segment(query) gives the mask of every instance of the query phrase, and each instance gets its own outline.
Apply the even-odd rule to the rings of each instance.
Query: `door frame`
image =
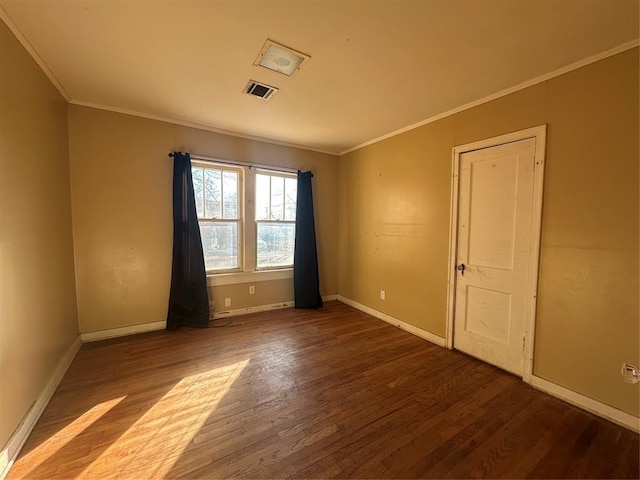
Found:
[[[530,242],[530,250],[526,290],[526,310],[524,326],[525,341],[524,346],[523,381],[530,384],[533,373],[533,359],[539,260],[545,155],[546,145],[546,124],[454,147],[452,151],[452,163],[450,217],[448,268],[448,281],[445,346],[452,350],[454,346],[453,335],[454,331],[456,286],[456,266],[458,239],[459,185],[460,156],[465,153],[532,138],[536,141],[534,161],[534,167],[532,212]]]

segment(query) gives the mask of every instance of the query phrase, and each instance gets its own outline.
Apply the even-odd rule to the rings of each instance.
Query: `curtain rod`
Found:
[[[197,155],[190,155],[190,159],[196,160],[225,164],[233,165],[243,167],[261,169],[274,171],[288,173],[292,173],[296,174],[300,171],[298,169],[294,169],[283,167],[278,167],[267,165],[251,163],[247,163],[235,161],[203,156]],[[169,153],[168,156],[173,158],[174,154],[173,153]]]

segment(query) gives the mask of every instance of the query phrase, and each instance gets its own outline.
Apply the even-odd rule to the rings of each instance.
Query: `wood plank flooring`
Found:
[[[639,436],[535,390],[516,377],[455,351],[445,350],[340,303],[332,302],[319,312],[287,309],[235,318],[236,327],[158,332],[84,345],[74,361],[11,470],[7,478],[92,478],[460,478],[639,478]]]

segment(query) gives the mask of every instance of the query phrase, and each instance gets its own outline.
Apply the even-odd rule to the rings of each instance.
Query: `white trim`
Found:
[[[146,332],[160,330],[164,329],[166,326],[166,321],[159,321],[150,323],[133,325],[117,328],[84,333],[81,334],[82,342],[90,342],[119,337],[131,335]]]
[[[546,134],[546,124],[504,134],[497,136],[461,145],[455,146],[452,151],[458,151],[462,154],[476,150],[483,149],[515,142],[527,139],[534,138],[536,139],[536,146]],[[535,160],[538,160],[537,155]]]
[[[90,332],[80,334],[84,343],[125,336],[152,331],[162,330],[166,328],[166,322],[163,321],[134,325],[112,329]],[[294,301],[287,301],[270,304],[247,307],[219,312],[215,312],[213,318],[215,319],[266,311],[282,308],[286,308],[294,306]],[[323,301],[331,301],[337,299],[337,294],[322,296]]]
[[[294,301],[284,301],[284,302],[248,307],[246,307],[214,313],[214,319],[225,318],[248,314],[268,311],[285,308],[294,307]]]
[[[5,478],[25,443],[68,369],[74,359],[82,344],[81,337],[78,335],[59,362],[55,370],[29,410],[0,453],[0,480]]]
[[[286,268],[288,269],[258,271],[250,272],[243,272],[223,274],[211,274],[207,275],[207,286],[210,287],[258,282],[291,279],[293,278],[293,268]]]
[[[445,347],[445,339],[432,333],[379,311],[337,294],[337,300],[381,320],[430,342],[442,347]]]
[[[70,99],[69,103],[75,105],[129,115],[172,124],[211,132],[269,144],[311,151],[327,154],[334,156],[338,156],[337,151],[326,150],[278,140],[257,136],[239,132],[235,132],[201,124],[159,115],[149,114],[129,109],[109,106],[74,99]]]
[[[164,330],[167,324],[165,321],[160,322],[144,323],[137,325],[130,325],[126,327],[114,328],[107,330],[101,330],[81,334],[82,342],[95,342],[99,340],[105,340],[109,338],[124,337],[128,335],[134,335],[137,333],[151,332],[157,330]],[[293,307],[293,299],[291,301],[272,303],[265,305],[258,305],[251,307],[238,308],[233,310],[226,310],[223,312],[217,312],[212,315],[214,319],[220,318],[233,317],[239,315],[244,315],[251,313],[265,312],[269,310],[275,310],[279,308],[284,308]],[[321,298],[326,302],[337,299],[337,295],[326,295]],[[227,282],[219,285],[229,285]]]
[[[129,109],[114,107],[73,99],[66,91],[63,86],[19,29],[4,8],[0,4],[0,17],[39,66],[62,96],[71,104],[120,113],[212,132],[276,145],[312,151],[332,155],[341,156],[367,146],[449,116],[529,87],[639,46],[640,40],[636,39],[605,51],[588,57],[568,65],[490,95],[428,118],[349,148],[340,152],[333,150],[328,150],[260,137],[213,127],[163,116],[144,113]]]
[[[294,301],[285,301],[276,303],[241,308],[214,313],[214,319],[225,318],[242,315],[262,312],[286,308],[294,307]],[[334,294],[330,295],[322,296],[323,302],[333,301],[338,299],[338,295]]]
[[[211,164],[225,168],[226,165],[230,165],[246,172],[248,170],[254,169],[257,171],[261,171],[266,172],[271,175],[281,175],[290,176],[293,178],[297,178],[298,169],[285,167],[281,167],[274,165],[260,164],[252,162],[246,162],[195,154],[190,154],[190,156],[192,163],[198,163],[203,167],[213,168]]]
[[[332,155],[341,156],[367,146],[449,116],[529,87],[631,49],[640,45],[640,40],[634,40],[578,61],[490,95],[428,118],[349,148],[340,152],[333,150],[328,150],[251,135],[222,129],[163,116],[144,113],[129,109],[108,106],[95,103],[72,99],[63,86],[19,29],[4,8],[0,4],[0,17],[39,66],[62,96],[71,104],[131,115],[135,116],[236,137],[282,146],[312,151]]]
[[[453,321],[455,309],[455,289],[457,249],[457,233],[459,174],[459,156],[453,150],[452,155],[452,162],[450,208],[449,242],[448,251],[447,295],[447,306],[445,320],[445,346],[449,349],[453,349]]]
[[[533,373],[533,364],[535,332],[537,309],[537,295],[539,272],[540,247],[542,230],[542,209],[544,185],[544,173],[546,161],[546,124],[526,131],[535,134],[534,180],[533,189],[531,226],[529,242],[530,250],[527,284],[528,300],[528,310],[525,320],[525,339],[523,365],[523,381],[530,384]]]
[[[20,30],[11,18],[2,5],[0,5],[0,17],[15,36],[23,47],[37,64],[53,85],[68,103],[71,97],[66,91],[60,82],[49,68],[42,58],[38,54],[35,49]]]
[[[640,418],[610,406],[579,393],[573,391],[537,376],[532,375],[530,384],[537,389],[567,402],[635,432],[640,434]]]
[[[341,156],[400,134],[420,127],[463,111],[505,96],[570,72],[596,62],[618,54],[636,47],[640,45],[640,40],[633,40],[613,48],[570,64],[548,73],[539,76],[482,98],[465,104],[442,113],[433,116],[421,121],[399,129],[392,132],[375,138],[340,152],[339,155]]]
[[[446,320],[446,348],[453,348],[453,335],[455,312],[455,287],[456,277],[455,272],[457,253],[458,195],[460,157],[463,153],[531,138],[535,139],[535,148],[531,230],[529,239],[530,245],[530,253],[526,291],[527,307],[524,329],[525,341],[522,379],[529,384],[533,373],[533,360],[537,291],[538,269],[539,263],[543,188],[546,136],[546,124],[527,129],[502,135],[495,137],[454,147],[452,153],[451,200],[450,212],[447,303]]]

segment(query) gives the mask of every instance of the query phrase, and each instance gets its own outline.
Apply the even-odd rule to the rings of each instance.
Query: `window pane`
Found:
[[[202,168],[196,168],[192,167],[192,177],[195,199],[197,214],[198,218],[203,217],[204,213],[203,188],[203,172]]]
[[[270,224],[258,222],[257,227],[257,267],[260,268],[290,266],[293,265],[294,246],[295,238],[295,224]]]
[[[223,186],[224,204],[223,219],[234,219],[238,218],[238,174],[235,172],[223,171]]]
[[[285,205],[284,220],[289,221],[295,221],[296,217],[297,188],[297,180],[292,178],[285,178]]]
[[[200,227],[206,270],[206,271],[239,268],[238,251],[238,226],[237,222],[217,222],[215,223],[200,223]]]
[[[270,178],[268,175],[256,174],[256,191],[255,206],[256,220],[268,220],[270,214],[269,210],[270,198]]]
[[[270,220],[284,220],[284,177],[271,176],[271,205]]]
[[[205,212],[206,218],[221,218],[221,171],[217,170],[205,169]]]

